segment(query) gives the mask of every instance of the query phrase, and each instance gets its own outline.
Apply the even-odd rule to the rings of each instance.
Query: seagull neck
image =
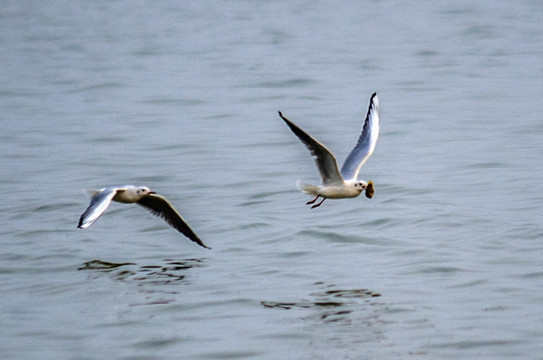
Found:
[[[136,191],[138,190],[134,187],[126,187],[123,191],[118,191],[113,200],[117,202],[126,203],[133,203],[138,201],[143,197]]]

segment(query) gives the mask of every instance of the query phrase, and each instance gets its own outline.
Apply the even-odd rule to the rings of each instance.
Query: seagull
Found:
[[[130,185],[120,187],[106,187],[98,191],[92,191],[90,204],[81,216],[77,227],[83,229],[88,227],[94,223],[107,209],[112,201],[123,203],[136,203],[149,210],[155,215],[161,217],[171,226],[176,229],[192,241],[205,248],[209,249],[191,229],[185,222],[181,216],[167,199],[144,186],[138,187]]]
[[[379,101],[376,93],[372,93],[369,106],[360,137],[356,145],[345,160],[340,172],[334,155],[322,144],[289,120],[279,111],[279,115],[285,122],[296,136],[302,141],[315,158],[318,169],[322,178],[322,186],[317,186],[297,181],[297,188],[303,192],[315,196],[313,200],[306,202],[312,209],[318,207],[327,199],[353,198],[359,196],[363,190],[367,198],[372,198],[374,194],[374,185],[372,181],[367,182],[356,179],[361,168],[373,152],[379,135]],[[315,204],[319,197],[323,197],[321,201]]]

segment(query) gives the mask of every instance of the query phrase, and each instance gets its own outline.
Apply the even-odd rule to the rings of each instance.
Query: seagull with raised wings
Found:
[[[80,217],[77,227],[83,229],[88,227],[94,223],[107,209],[112,201],[123,203],[135,203],[151,211],[153,214],[162,218],[171,226],[180,232],[192,241],[205,248],[208,248],[192,230],[173,206],[166,198],[143,186],[137,187],[131,185],[127,185],[122,187],[115,187],[113,186],[104,188],[98,191],[93,191],[90,203],[88,207]]]
[[[374,185],[372,181],[366,182],[357,179],[361,167],[373,153],[379,135],[379,101],[376,93],[373,93],[370,99],[370,105],[363,125],[362,132],[356,145],[345,160],[340,172],[334,155],[322,144],[289,120],[279,111],[279,115],[285,122],[296,136],[302,141],[314,157],[322,179],[322,186],[312,185],[297,181],[298,189],[316,197],[305,204],[315,208],[319,206],[328,198],[335,199],[358,197],[363,190],[367,198],[371,198],[374,193]],[[321,201],[314,204],[321,197]]]

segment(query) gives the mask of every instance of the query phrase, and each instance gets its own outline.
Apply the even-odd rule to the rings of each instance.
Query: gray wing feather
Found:
[[[205,248],[209,248],[200,239],[186,223],[181,216],[167,199],[160,195],[156,194],[149,194],[138,201],[137,203],[142,206],[151,211],[153,214],[162,218],[171,226],[176,229],[192,241]]]
[[[88,207],[80,217],[77,228],[86,228],[93,224],[107,209],[111,203],[112,199],[114,198],[118,191],[124,191],[118,188],[112,187],[108,187],[98,192],[94,192],[95,194],[91,199],[90,203]]]
[[[344,182],[338,168],[336,160],[332,153],[323,145],[282,115],[283,114],[279,111],[279,115],[285,122],[296,136],[303,142],[310,152],[315,158],[317,166],[321,176],[323,184],[330,184],[338,182]]]
[[[351,180],[356,180],[361,167],[373,153],[377,140],[379,132],[379,102],[376,93],[373,93],[370,99],[370,103],[361,134],[356,145],[346,159],[342,167],[341,172],[344,179]]]

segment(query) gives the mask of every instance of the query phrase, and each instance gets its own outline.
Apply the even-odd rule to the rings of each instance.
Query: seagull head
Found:
[[[374,183],[371,181],[369,181],[366,187],[365,192],[365,196],[369,199],[371,199],[373,196],[375,191],[374,188]]]
[[[150,190],[148,187],[142,186],[137,188],[136,193],[141,196],[143,196],[151,194],[155,194],[155,192]]]
[[[358,195],[359,194],[363,191],[366,190],[367,184],[365,182],[361,181],[356,181],[352,183],[352,186],[354,186],[354,189],[358,191]]]

